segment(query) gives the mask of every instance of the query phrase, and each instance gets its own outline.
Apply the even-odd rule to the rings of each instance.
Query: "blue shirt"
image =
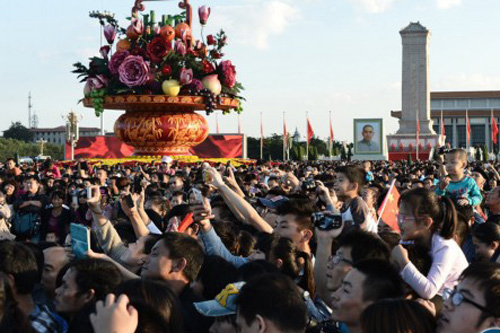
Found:
[[[443,191],[438,185],[435,190],[435,193],[440,196],[445,196],[456,202],[461,199],[467,199],[472,206],[479,205],[482,201],[482,196],[480,191],[475,181],[470,176],[465,176],[461,181],[455,182],[450,181],[449,185]]]

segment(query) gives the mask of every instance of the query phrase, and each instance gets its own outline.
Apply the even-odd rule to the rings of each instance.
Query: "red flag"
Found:
[[[283,136],[284,138],[283,141],[284,139],[283,143],[284,141],[284,146],[287,147],[287,127],[285,118],[283,115],[283,127],[284,125],[283,131],[284,135]]]
[[[493,116],[493,110],[492,112],[492,140],[494,144],[497,144],[497,140],[499,132],[498,125],[495,118]]]
[[[312,127],[308,118],[307,119],[307,143],[309,143],[312,138],[314,134],[313,128]]]
[[[466,109],[466,129],[467,145],[471,144],[470,143],[471,129],[469,118],[468,115],[468,111]]]
[[[334,139],[334,135],[331,119],[331,114],[330,117],[330,123],[329,125],[330,143],[333,143]]]
[[[416,145],[418,149],[420,142],[420,120],[419,122],[418,113],[417,115],[416,132]]]
[[[400,230],[397,217],[399,213],[398,204],[400,196],[399,192],[395,186],[395,181],[394,179],[383,202],[378,211],[379,218],[379,222],[381,221],[390,227],[396,232],[400,233]]]

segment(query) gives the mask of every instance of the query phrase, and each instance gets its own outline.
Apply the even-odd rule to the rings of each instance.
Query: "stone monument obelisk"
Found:
[[[419,142],[423,153],[429,146],[436,147],[438,136],[433,129],[430,114],[429,64],[429,45],[430,31],[418,22],[412,22],[405,28],[400,31],[403,49],[402,52],[402,107],[401,118],[399,121],[399,129],[396,134],[387,136],[388,144],[389,147],[405,147],[408,151],[410,145],[416,148],[417,144],[416,132],[417,130],[417,118],[419,119],[420,131]]]

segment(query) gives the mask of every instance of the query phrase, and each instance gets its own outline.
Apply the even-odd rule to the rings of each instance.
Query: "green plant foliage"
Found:
[[[0,161],[5,161],[8,157],[25,156],[34,157],[40,155],[40,144],[18,140],[4,138],[0,138]],[[63,150],[63,146],[51,144],[44,144],[44,156],[51,156],[55,160],[63,160],[64,156]]]

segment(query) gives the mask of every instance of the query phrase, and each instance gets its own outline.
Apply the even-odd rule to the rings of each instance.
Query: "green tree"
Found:
[[[33,140],[33,133],[27,128],[19,122],[13,122],[9,128],[5,131],[4,132],[4,138],[11,139],[19,140],[27,142],[29,142]]]
[[[34,157],[40,154],[40,144],[30,143],[18,140],[2,138],[0,138],[0,161],[4,161],[10,157],[23,156],[27,156]],[[52,144],[45,144],[44,149],[44,155],[50,156],[55,160],[60,160],[64,159],[63,146],[56,145]]]

